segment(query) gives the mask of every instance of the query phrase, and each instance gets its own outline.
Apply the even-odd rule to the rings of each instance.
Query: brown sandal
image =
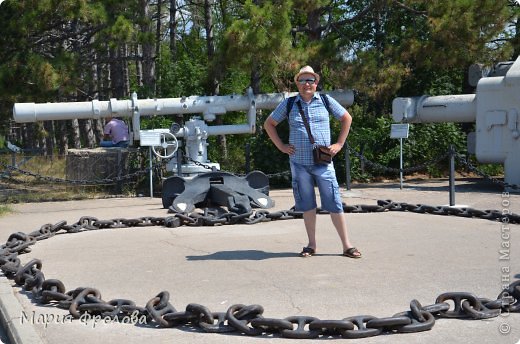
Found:
[[[315,250],[313,248],[309,247],[304,247],[302,250],[302,252],[300,254],[301,257],[310,257],[314,255],[315,254]]]
[[[347,249],[343,252],[343,256],[345,256],[351,258],[358,259],[362,257],[362,255],[357,248],[353,247],[352,247],[348,249]]]

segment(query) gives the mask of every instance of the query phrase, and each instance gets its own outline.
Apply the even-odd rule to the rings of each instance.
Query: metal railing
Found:
[[[49,175],[38,169],[43,164],[34,164],[37,169],[32,170],[26,166],[34,156],[22,155],[17,162],[13,152],[9,158],[0,159],[0,182],[10,180],[14,182],[13,175],[21,175],[35,179],[43,183],[54,184],[63,184],[81,186],[89,186],[118,185],[135,181],[149,173],[151,168],[147,167],[136,169],[129,173],[123,175],[119,174],[97,179],[74,179]],[[446,159],[450,159],[450,205],[454,205],[454,188],[453,184],[455,168],[454,159],[468,170],[497,185],[514,190],[520,189],[518,185],[511,184],[507,183],[484,172],[475,166],[463,155],[452,149],[426,162],[414,166],[401,169],[386,166],[382,164],[370,160],[347,144],[345,156],[346,174],[346,182],[347,190],[351,190],[350,157],[351,153],[362,161],[364,165],[371,169],[385,173],[396,174],[402,173],[407,174],[426,170],[430,167],[437,165]],[[270,178],[286,177],[290,175],[290,170],[266,174]],[[152,169],[159,170],[163,168],[164,160],[153,165]],[[212,170],[211,166],[191,160],[191,162],[206,168]],[[250,163],[250,159],[246,155],[246,171]],[[17,178],[16,183],[18,184],[28,182]],[[94,166],[100,162],[93,161],[90,163]],[[65,157],[55,157],[51,158],[59,160]],[[4,162],[11,159],[11,163]],[[246,152],[251,151],[247,147]]]

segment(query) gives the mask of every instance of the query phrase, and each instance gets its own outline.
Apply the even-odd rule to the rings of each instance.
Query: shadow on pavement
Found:
[[[259,250],[234,250],[232,251],[221,251],[206,255],[192,256],[186,256],[188,261],[216,260],[256,260],[256,261],[269,259],[280,258],[291,258],[296,257],[299,259],[304,259],[299,256],[299,252],[267,252]],[[341,254],[322,254],[318,253],[313,256],[338,256]]]
[[[213,260],[262,260],[276,258],[298,257],[298,254],[294,252],[268,252],[257,250],[235,250],[231,251],[221,251],[206,255],[192,256],[186,256],[188,261]]]

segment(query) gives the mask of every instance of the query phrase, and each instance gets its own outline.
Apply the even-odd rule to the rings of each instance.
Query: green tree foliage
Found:
[[[198,38],[196,33],[192,32],[183,39],[184,44],[179,47],[175,61],[171,57],[171,52],[166,45],[162,50],[162,57],[163,61],[160,66],[162,77],[161,92],[161,97],[177,97],[193,95],[203,95],[205,92],[204,83],[208,68],[207,63],[207,59],[204,48],[204,42]]]
[[[289,32],[291,28],[288,11],[292,5],[290,1],[262,1],[260,6],[251,0],[246,0],[239,17],[234,20],[224,33],[223,48],[225,64],[229,69],[240,70],[257,73],[267,80],[279,79],[278,74],[294,69],[294,65],[291,65]],[[261,91],[253,85],[253,89],[257,94]]]
[[[370,11],[366,13],[363,20],[342,28],[343,32],[342,45],[348,48],[347,56],[351,61],[343,73],[345,82],[367,95],[377,116],[390,107],[390,102],[396,94],[421,94],[428,90],[438,77],[446,75],[460,82],[460,77],[470,64],[481,61],[488,63],[511,57],[503,55],[507,48],[493,49],[488,45],[503,32],[511,13],[506,1],[470,1],[462,0],[446,2],[416,0],[404,1],[383,1],[375,0]],[[362,12],[368,2],[359,0],[350,2],[356,13]],[[456,85],[461,92],[462,82]]]
[[[100,28],[105,17],[105,12],[98,2],[89,3],[75,0],[61,1],[14,1],[10,0],[2,3],[0,7],[0,69],[0,117],[3,133],[9,133],[9,121],[12,116],[12,107],[15,102],[46,102],[66,99],[66,95],[73,93],[76,97],[85,79],[82,70],[83,59],[89,57],[90,42],[86,37],[93,34]],[[34,132],[27,136],[33,141],[23,143],[24,146],[35,147],[34,141],[49,136],[42,125],[33,125]]]
[[[0,29],[0,76],[0,93],[11,100],[18,100],[22,98],[26,101],[32,100],[46,101],[57,96],[57,92],[79,82],[76,67],[81,57],[88,49],[88,42],[81,41],[85,32],[91,32],[97,29],[104,16],[104,12],[95,4],[90,6],[82,1],[43,1],[7,1],[3,3],[0,12],[0,17],[3,24]]]

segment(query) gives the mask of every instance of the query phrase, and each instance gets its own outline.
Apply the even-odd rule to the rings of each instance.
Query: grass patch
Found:
[[[119,185],[110,184],[96,185],[82,185],[66,179],[76,179],[67,175],[67,156],[16,156],[16,169],[12,171],[6,170],[2,172],[2,166],[9,166],[13,163],[10,156],[2,155],[0,159],[0,173],[4,174],[0,180],[0,204],[21,203],[93,199],[116,195],[121,196],[131,196],[136,195],[137,181],[123,182]],[[96,168],[94,161],[92,166],[85,166],[77,168]]]
[[[131,197],[136,194],[125,188],[117,193],[107,191],[114,189],[109,187],[95,186],[72,186],[65,184],[58,183],[56,184],[33,181],[32,182],[4,184],[3,190],[0,183],[0,204],[25,203],[33,203],[55,201],[62,201],[79,200],[94,199],[117,196],[122,197]]]
[[[0,217],[3,216],[4,216],[12,212],[12,210],[9,206],[5,205],[0,205]]]

